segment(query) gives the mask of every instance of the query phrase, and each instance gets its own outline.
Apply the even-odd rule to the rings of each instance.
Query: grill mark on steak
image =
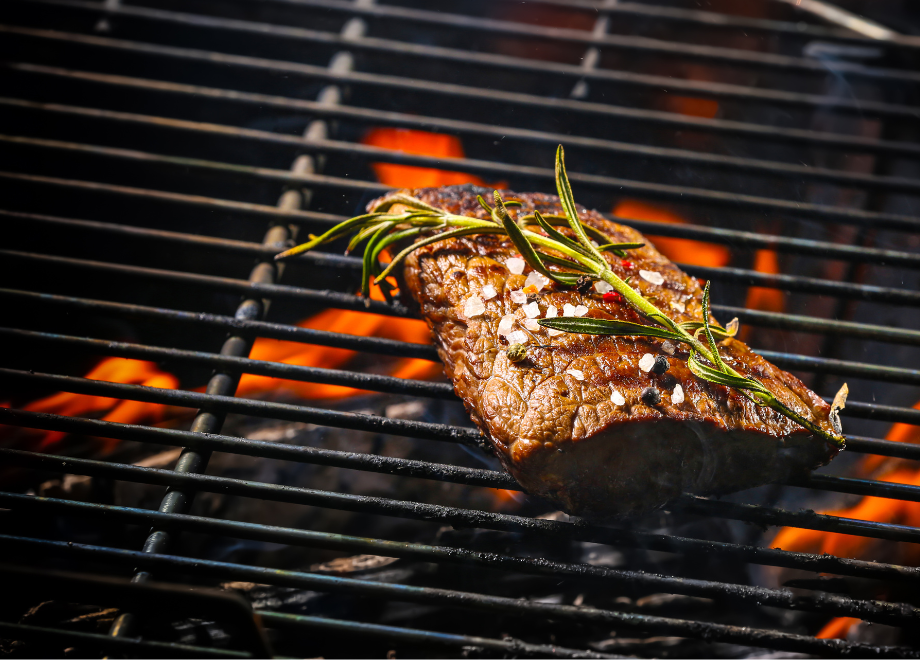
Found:
[[[752,487],[803,472],[828,462],[837,451],[785,416],[765,406],[757,406],[736,390],[699,379],[688,370],[686,345],[662,348],[663,340],[641,337],[606,337],[571,334],[549,335],[545,328],[531,334],[527,359],[514,363],[506,356],[507,341],[497,333],[500,319],[514,313],[518,331],[525,316],[509,293],[522,288],[527,274],[511,275],[503,263],[517,252],[508,238],[495,235],[477,235],[439,242],[416,250],[407,260],[401,277],[432,331],[438,351],[458,395],[508,471],[529,493],[549,498],[568,513],[602,519],[644,512],[661,506],[683,493],[712,494]],[[617,256],[604,253],[613,270],[678,322],[702,319],[702,286],[659,253],[640,233],[579,207],[583,222],[601,230],[616,242],[645,242],[645,247],[628,252],[629,268]],[[722,341],[723,360],[741,373],[759,379],[785,405],[830,430],[828,405],[796,378],[769,363],[738,340]],[[541,319],[551,304],[562,314],[564,304],[587,306],[590,317],[647,322],[623,301],[604,300],[600,293],[550,285],[537,295]],[[490,191],[469,186],[398,191],[455,214],[487,218],[475,197]],[[555,195],[508,193],[504,199],[523,202],[512,214],[563,212]],[[464,315],[464,303],[490,283],[499,294],[485,303],[485,313],[470,319]],[[641,371],[639,360],[646,354],[670,356],[667,372]],[[640,270],[659,272],[665,280],[658,286],[638,276]],[[684,401],[674,404],[670,398],[677,384],[683,388]],[[621,407],[611,401],[612,388],[625,398]],[[657,398],[643,392],[652,388],[659,394]]]

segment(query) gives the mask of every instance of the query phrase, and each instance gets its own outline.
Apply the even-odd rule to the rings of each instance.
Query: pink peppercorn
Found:
[[[635,265],[633,263],[627,260],[622,260],[621,264],[624,268],[628,269],[632,269]]]
[[[622,296],[617,292],[607,292],[603,294],[602,298],[604,302],[622,302]]]

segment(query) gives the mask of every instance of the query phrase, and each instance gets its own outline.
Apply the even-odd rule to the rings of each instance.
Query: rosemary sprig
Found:
[[[372,212],[346,221],[303,244],[277,255],[275,259],[286,259],[351,234],[350,251],[366,240],[363,262],[362,294],[368,297],[371,280],[382,282],[414,251],[423,246],[452,238],[480,234],[500,234],[508,237],[531,268],[562,286],[575,286],[585,277],[606,282],[633,308],[655,325],[582,317],[565,317],[539,320],[540,325],[565,332],[600,335],[657,337],[689,345],[688,369],[701,379],[736,389],[755,404],[769,407],[794,421],[838,448],[845,448],[838,413],[845,404],[847,390],[845,384],[833,401],[830,417],[833,434],[785,405],[758,380],[741,375],[723,360],[716,341],[733,337],[737,329],[737,322],[721,328],[710,323],[709,282],[705,287],[703,297],[703,321],[678,323],[612,271],[603,254],[607,250],[622,257],[626,250],[642,247],[643,243],[616,243],[598,229],[581,223],[564,164],[564,150],[560,144],[556,154],[556,185],[564,215],[542,215],[539,210],[514,220],[507,208],[522,206],[517,200],[504,201],[498,191],[494,191],[492,206],[479,196],[478,202],[490,214],[487,220],[451,214],[407,195],[393,195],[378,204]],[[379,260],[385,250],[407,240],[415,241],[395,255],[385,267]],[[409,209],[400,213],[391,213],[397,204]],[[556,227],[568,227],[574,238],[560,231]],[[589,238],[589,233],[603,242],[599,245]],[[539,228],[543,233],[532,231],[529,227]]]

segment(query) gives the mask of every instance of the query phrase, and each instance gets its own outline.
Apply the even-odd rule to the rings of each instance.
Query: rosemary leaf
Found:
[[[661,338],[681,342],[685,341],[680,335],[664,328],[633,323],[625,321],[582,317],[557,317],[549,319],[539,319],[538,323],[542,326],[571,333],[614,336],[640,336]]]

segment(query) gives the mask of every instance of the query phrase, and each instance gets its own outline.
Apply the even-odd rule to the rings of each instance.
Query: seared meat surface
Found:
[[[648,323],[614,294],[603,295],[590,286],[566,287],[550,284],[525,298],[522,292],[531,269],[514,275],[517,253],[509,239],[496,235],[480,235],[434,243],[416,250],[407,260],[403,274],[405,285],[431,328],[441,358],[460,398],[508,470],[529,493],[550,499],[568,513],[602,519],[645,512],[661,506],[683,493],[712,494],[752,487],[810,470],[829,461],[837,451],[782,414],[751,402],[738,391],[696,378],[688,368],[686,346],[645,337],[607,337],[562,333],[535,326],[535,318],[567,314]],[[702,287],[657,251],[639,233],[590,211],[582,213],[582,221],[603,231],[615,242],[646,242],[645,247],[629,251],[625,260],[605,252],[612,270],[677,321],[702,320]],[[830,430],[829,406],[798,379],[767,362],[738,340],[728,339],[721,344],[725,361],[743,375],[756,377],[787,406]],[[399,191],[456,214],[487,218],[475,195],[491,192],[467,186]],[[524,204],[512,213],[562,214],[556,195],[506,193],[503,198]],[[525,343],[526,355],[519,350],[508,352],[511,343]]]

